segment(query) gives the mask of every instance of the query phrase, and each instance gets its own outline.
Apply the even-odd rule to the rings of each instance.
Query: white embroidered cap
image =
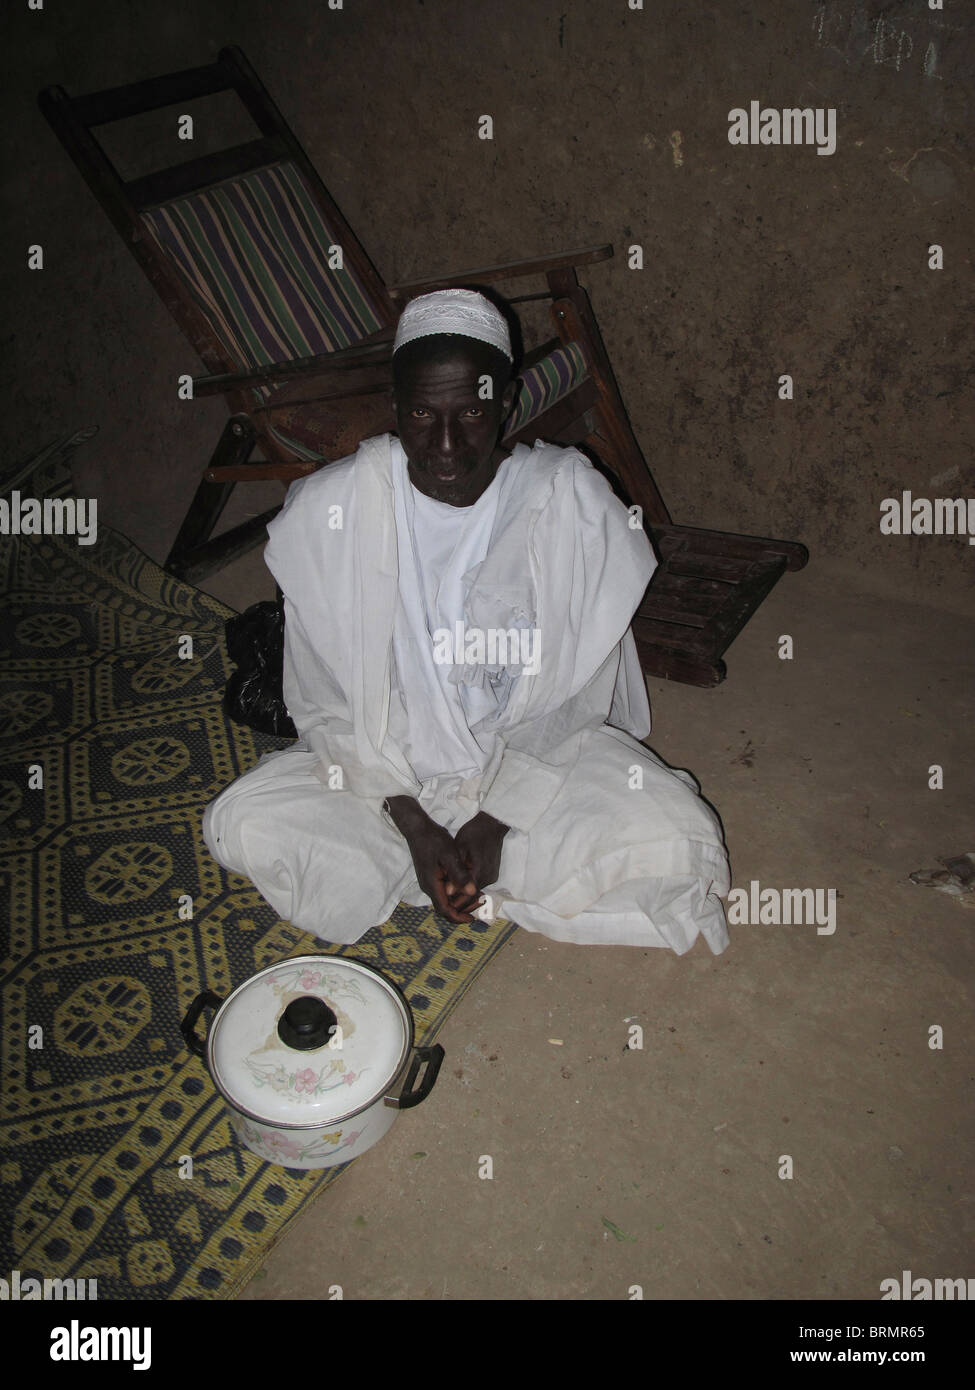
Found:
[[[509,360],[513,361],[508,325],[503,315],[486,297],[475,291],[460,289],[449,289],[429,293],[410,301],[403,310],[397,327],[393,351],[416,339],[436,334],[455,334],[483,341],[500,350]]]

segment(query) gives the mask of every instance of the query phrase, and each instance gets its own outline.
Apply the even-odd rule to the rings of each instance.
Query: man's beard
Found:
[[[433,461],[426,461],[416,469],[417,476],[422,480],[424,492],[435,500],[445,501],[449,503],[464,495],[473,485],[475,477],[483,467],[479,462],[475,454],[455,462],[451,470],[455,475],[450,481],[446,481],[437,476],[437,472],[432,467]]]

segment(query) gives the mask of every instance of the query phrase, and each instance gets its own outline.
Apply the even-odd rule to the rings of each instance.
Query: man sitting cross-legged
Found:
[[[454,923],[471,919],[491,885],[500,885],[499,913],[523,927],[563,941],[689,949],[700,932],[717,954],[729,941],[721,904],[731,884],[720,824],[689,773],[669,768],[638,741],[650,732],[649,704],[629,624],[657,564],[648,540],[597,470],[578,451],[537,442],[505,451],[498,442],[515,394],[507,321],[484,296],[451,289],[416,298],[402,313],[393,349],[394,399],[398,432],[365,440],[354,455],[294,483],[269,532],[266,560],[285,597],[284,697],[300,737],[295,746],[266,756],[206,808],[203,835],[216,860],[250,879],[280,915],[328,942],[354,942],[402,902],[432,905]]]

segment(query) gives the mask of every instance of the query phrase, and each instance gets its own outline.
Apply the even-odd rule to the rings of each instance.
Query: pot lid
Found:
[[[215,1017],[207,1040],[211,1073],[219,1089],[235,1108],[264,1123],[290,1128],[320,1127],[351,1116],[381,1097],[403,1067],[413,1044],[413,1024],[409,1009],[396,989],[379,973],[355,961],[327,955],[307,955],[278,962],[253,976],[230,995]]]

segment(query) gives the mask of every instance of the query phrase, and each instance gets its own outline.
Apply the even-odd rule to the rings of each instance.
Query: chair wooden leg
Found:
[[[563,342],[581,342],[589,367],[591,376],[598,386],[599,400],[595,408],[597,423],[596,435],[601,439],[604,452],[614,457],[606,462],[617,472],[633,503],[640,505],[648,522],[668,524],[671,518],[633,432],[586,292],[579,284],[574,270],[550,272],[548,279],[554,296],[550,311],[558,335]]]
[[[637,649],[642,669],[645,674],[703,688],[712,688],[723,682],[727,674],[725,662],[719,658],[711,659],[696,657],[654,646],[637,639]]]
[[[261,543],[268,523],[281,509],[276,507],[246,521],[214,539],[210,539],[235,485],[234,481],[210,482],[204,478],[198,488],[164,565],[166,572],[189,582],[195,582],[215,572]],[[236,415],[227,422],[210,462],[210,468],[244,465],[254,446],[256,436],[253,426],[246,416]]]

